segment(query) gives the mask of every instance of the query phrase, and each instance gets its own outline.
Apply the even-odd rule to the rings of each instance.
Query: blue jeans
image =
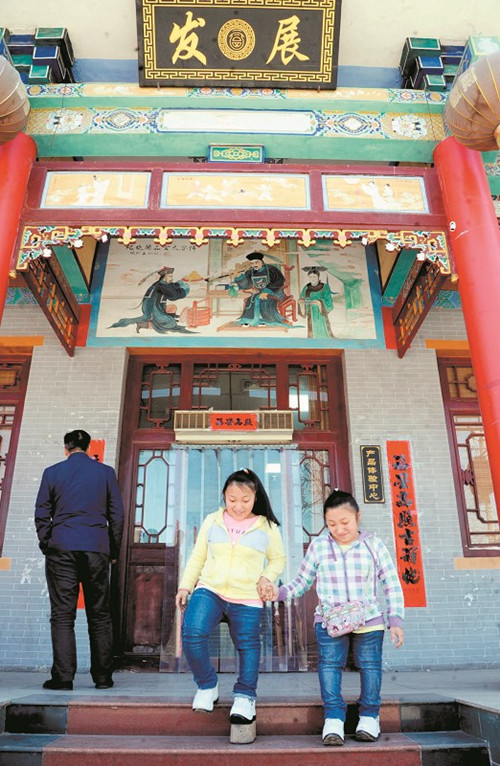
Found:
[[[326,629],[319,623],[315,623],[315,628],[319,656],[318,671],[325,718],[337,718],[345,721],[347,708],[341,693],[342,674],[346,664],[349,646],[352,645],[354,663],[360,673],[361,690],[358,702],[360,716],[378,717],[381,701],[380,695],[382,675],[382,649],[384,630],[378,630],[365,633],[352,633],[334,638],[329,636]]]
[[[260,634],[261,608],[227,602],[216,594],[206,588],[199,588],[194,591],[189,601],[184,617],[182,628],[183,649],[196,683],[199,689],[210,689],[217,685],[217,674],[211,663],[209,647],[209,637],[224,615],[228,618],[230,634],[239,656],[239,674],[233,689],[235,695],[244,696],[255,700],[260,658]]]

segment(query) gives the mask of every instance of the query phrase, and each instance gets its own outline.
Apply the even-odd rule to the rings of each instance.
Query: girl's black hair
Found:
[[[360,509],[357,502],[353,496],[349,493],[341,490],[335,489],[327,498],[324,503],[323,513],[326,514],[327,510],[346,504],[350,505],[357,515]]]
[[[223,497],[230,484],[235,484],[242,485],[251,488],[255,493],[255,500],[252,512],[256,515],[263,516],[267,519],[269,523],[273,522],[279,526],[279,522],[273,512],[269,498],[259,477],[251,470],[247,468],[242,468],[232,473],[226,480],[222,491]]]

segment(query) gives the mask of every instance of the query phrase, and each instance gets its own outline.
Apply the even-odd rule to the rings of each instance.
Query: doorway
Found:
[[[121,574],[122,606],[122,651],[127,663],[168,672],[186,672],[180,638],[180,623],[174,602],[179,576],[189,556],[204,517],[221,506],[221,489],[227,476],[238,468],[249,467],[260,476],[280,523],[287,559],[283,582],[296,574],[308,543],[323,527],[322,505],[332,486],[349,487],[345,414],[342,389],[341,358],[313,364],[291,359],[271,363],[267,360],[253,361],[171,360],[131,357],[127,388],[120,468],[120,478],[128,512],[126,566]],[[208,409],[219,401],[227,411],[293,409],[295,427],[292,440],[285,444],[180,444],[173,427],[175,411]],[[262,642],[261,671],[315,669],[316,657],[312,620],[315,598],[312,592],[292,604],[266,604],[262,612],[261,636]],[[235,672],[237,659],[225,622],[212,635],[212,658],[219,672]],[[232,407],[224,400],[230,396]]]

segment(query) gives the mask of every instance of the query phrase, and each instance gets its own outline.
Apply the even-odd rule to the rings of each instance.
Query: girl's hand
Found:
[[[274,602],[278,600],[279,591],[278,587],[274,584],[272,584],[272,593],[269,597],[269,601],[270,600]]]
[[[187,599],[190,591],[183,589],[179,589],[176,594],[175,601],[176,607],[183,611],[184,611],[187,605]]]
[[[395,646],[396,649],[403,645],[404,641],[404,633],[403,628],[394,626],[390,628],[391,641]]]
[[[261,576],[257,584],[257,589],[259,596],[263,601],[272,600],[273,590],[273,584],[267,577]]]

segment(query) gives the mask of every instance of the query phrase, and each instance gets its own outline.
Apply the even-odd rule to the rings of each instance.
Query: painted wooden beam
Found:
[[[36,142],[39,157],[208,157],[210,143],[236,144],[257,143],[264,145],[266,157],[300,160],[322,160],[332,162],[432,163],[432,151],[446,135],[442,114],[447,97],[446,93],[393,89],[340,88],[334,91],[208,88],[178,88],[144,89],[132,83],[76,83],[27,86],[31,109],[27,130]],[[500,194],[500,165],[496,153],[490,153],[483,158],[493,194]]]
[[[27,130],[37,143],[40,156],[149,156],[176,157],[207,156],[210,143],[222,141],[233,144],[253,142],[264,144],[267,156],[307,159],[432,162],[432,149],[445,136],[441,114],[445,100],[443,94],[381,89],[339,89],[331,92],[224,89],[189,89],[181,88],[144,91],[136,86],[107,84],[32,85],[28,88],[32,111]]]

